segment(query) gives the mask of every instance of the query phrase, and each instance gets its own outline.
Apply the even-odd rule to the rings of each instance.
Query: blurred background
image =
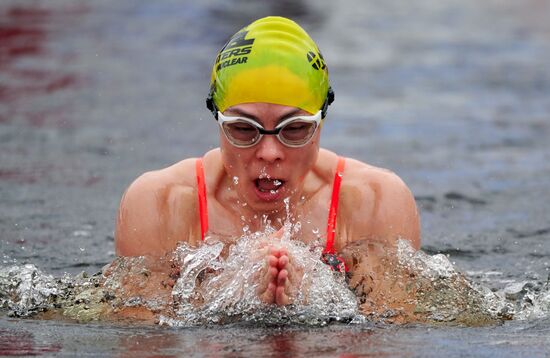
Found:
[[[31,262],[50,274],[94,272],[114,258],[113,233],[116,210],[123,191],[140,173],[164,167],[187,157],[199,156],[218,145],[217,125],[203,105],[209,86],[210,70],[217,51],[233,33],[259,17],[276,14],[292,18],[304,27],[319,45],[328,65],[336,98],[323,129],[322,145],[332,150],[392,170],[402,177],[415,194],[422,215],[423,249],[429,253],[445,253],[466,273],[494,287],[510,281],[546,277],[550,266],[550,71],[550,1],[538,0],[362,1],[165,1],[3,0],[0,4],[0,250],[3,265]]]

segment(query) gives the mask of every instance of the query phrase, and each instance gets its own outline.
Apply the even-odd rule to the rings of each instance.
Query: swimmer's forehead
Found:
[[[307,115],[311,115],[310,113],[300,108],[295,107],[281,106],[276,106],[280,108],[271,108],[259,110],[254,105],[248,104],[239,104],[228,108],[223,112],[227,115],[232,115],[241,116],[252,119],[259,122],[262,122],[262,119],[265,119],[267,113],[271,117],[277,118],[278,122],[296,116]]]

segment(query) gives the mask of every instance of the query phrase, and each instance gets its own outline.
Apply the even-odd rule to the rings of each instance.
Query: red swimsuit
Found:
[[[341,182],[345,165],[345,158],[339,157],[335,175],[331,200],[328,218],[326,247],[323,252],[324,255],[335,255],[334,244],[334,240],[338,207],[338,201]],[[208,230],[208,217],[206,193],[205,177],[202,159],[198,158],[196,161],[196,173],[198,189],[199,210],[201,227],[201,235],[203,241],[205,239],[205,235]]]

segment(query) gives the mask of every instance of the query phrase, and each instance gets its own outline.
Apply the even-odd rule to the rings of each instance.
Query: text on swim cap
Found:
[[[245,56],[251,53],[252,49],[252,45],[255,39],[244,39],[248,33],[248,31],[243,30],[234,35],[226,44],[221,50],[216,59],[216,72],[226,67],[239,64],[246,63],[248,58]]]

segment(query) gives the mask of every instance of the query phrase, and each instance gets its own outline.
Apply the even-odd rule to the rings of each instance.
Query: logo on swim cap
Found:
[[[254,38],[246,39],[245,38],[249,31],[241,30],[232,37],[221,49],[216,59],[215,68],[217,72],[226,67],[234,65],[243,64],[247,62],[248,58],[246,55],[250,54],[252,50],[252,45],[255,39]]]
[[[217,110],[222,112],[236,104],[261,102],[278,104],[299,108],[313,114],[321,110],[325,115],[327,106],[332,100],[333,96],[329,85],[328,68],[316,44],[306,32],[296,23],[283,17],[267,17],[258,20],[242,29],[230,38],[218,53],[212,71],[207,107],[217,116]]]
[[[320,51],[318,57],[317,54],[312,51],[311,51],[307,53],[307,58],[310,63],[311,63],[313,68],[317,70],[324,70],[326,67],[326,63],[325,65],[324,59]]]

